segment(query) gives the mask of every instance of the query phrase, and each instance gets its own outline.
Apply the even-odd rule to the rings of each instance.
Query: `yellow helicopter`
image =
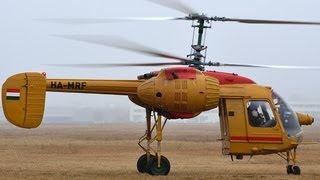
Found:
[[[222,154],[241,159],[245,156],[250,156],[266,154],[277,154],[287,162],[286,169],[287,173],[298,175],[302,172],[297,164],[296,149],[303,140],[302,125],[310,125],[314,122],[314,118],[307,114],[294,112],[281,96],[274,92],[271,87],[260,85],[248,78],[232,73],[205,70],[205,66],[221,66],[265,68],[320,69],[319,67],[283,66],[247,64],[235,64],[206,61],[206,56],[205,52],[207,48],[204,43],[205,31],[212,26],[212,22],[234,22],[254,24],[320,25],[319,22],[285,21],[275,20],[243,19],[239,18],[213,17],[198,13],[191,8],[178,1],[171,1],[149,0],[155,3],[178,10],[189,15],[184,17],[146,18],[116,18],[94,19],[45,19],[49,21],[67,23],[75,23],[106,22],[122,20],[187,20],[192,21],[195,34],[191,54],[184,58],[143,46],[133,42],[122,39],[115,39],[107,36],[87,35],[56,35],[57,37],[114,47],[145,54],[174,60],[176,62],[154,63],[118,64],[57,64],[57,66],[88,67],[143,66],[186,65],[161,69],[161,70],[139,75],[137,80],[107,80],[85,79],[53,79],[47,78],[45,73],[27,72],[14,75],[8,78],[2,87],[2,101],[4,113],[8,121],[21,128],[37,128],[41,123],[44,112],[46,92],[92,93],[97,94],[108,94],[129,96],[129,100],[146,109],[146,131],[140,139],[138,144],[145,153],[137,160],[137,170],[142,173],[148,173],[152,175],[167,175],[170,171],[170,161],[161,153],[162,134],[168,119],[187,119],[195,117],[202,112],[216,108],[219,108],[222,149]]]

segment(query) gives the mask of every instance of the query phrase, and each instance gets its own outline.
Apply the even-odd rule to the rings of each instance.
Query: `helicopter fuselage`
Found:
[[[274,102],[272,88],[256,84],[253,80],[233,73],[220,72],[216,71],[200,71],[196,69],[188,67],[176,67],[174,68],[166,68],[156,72],[152,72],[140,77],[146,77],[148,78],[137,80],[122,80],[118,81],[106,80],[81,80],[67,79],[63,80],[55,79],[47,79],[47,91],[91,93],[102,93],[109,94],[128,95],[129,99],[136,104],[145,108],[150,108],[169,119],[187,119],[192,118],[198,115],[202,112],[219,107],[220,124],[221,130],[223,149],[223,154],[245,155],[260,154],[266,154],[283,151],[294,148],[302,141],[303,134],[297,117],[289,119],[294,122],[294,127],[298,130],[289,136],[284,124],[286,120],[282,120]],[[260,112],[264,119],[266,125],[256,126],[250,124],[249,104],[255,103],[259,104]],[[291,116],[296,116],[295,112],[291,112]],[[274,121],[273,125],[270,121]]]
[[[133,80],[107,80],[73,79],[47,79],[42,73],[23,73],[12,76],[5,82],[2,88],[2,99],[4,111],[7,119],[12,123],[17,126],[25,128],[34,128],[40,125],[43,115],[45,99],[45,94],[47,91],[56,92],[85,93],[127,95],[132,102],[147,109],[151,110],[168,119],[187,119],[195,117],[201,113],[218,107],[220,120],[222,148],[225,155],[251,155],[266,154],[282,152],[287,152],[291,149],[296,148],[302,140],[303,136],[301,125],[312,124],[313,120],[312,116],[307,116],[301,113],[297,114],[285,103],[283,99],[273,92],[272,88],[256,84],[253,80],[233,73],[229,73],[213,71],[207,71],[203,72],[190,67],[175,67],[162,69],[147,79]],[[255,114],[259,116],[259,122],[253,122],[252,110],[256,110]],[[14,98],[10,98],[13,93],[18,94]],[[276,100],[282,103],[278,105],[273,102]]]

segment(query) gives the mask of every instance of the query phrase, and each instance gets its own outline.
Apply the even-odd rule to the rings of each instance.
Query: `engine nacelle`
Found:
[[[200,71],[193,68],[169,68],[161,70],[157,76],[148,80],[142,84],[138,87],[137,94],[140,100],[148,106],[152,107],[160,111],[170,113],[190,113],[195,114],[200,113],[203,111],[209,110],[217,107],[219,100],[219,88],[220,88],[218,80],[214,78],[205,75]]]
[[[314,122],[314,118],[308,114],[300,113],[301,112],[296,112],[300,125],[310,125]]]

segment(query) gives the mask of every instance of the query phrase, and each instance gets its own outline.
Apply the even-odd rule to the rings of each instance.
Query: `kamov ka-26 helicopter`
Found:
[[[181,20],[192,21],[194,30],[192,53],[186,58],[176,56],[156,50],[128,41],[121,39],[116,40],[105,36],[77,35],[59,35],[58,37],[81,41],[133,51],[153,56],[171,59],[176,62],[156,63],[124,64],[65,64],[61,66],[90,67],[143,66],[186,65],[163,69],[138,76],[138,80],[106,80],[84,79],[48,79],[44,73],[29,72],[17,74],[8,78],[2,87],[2,98],[3,108],[6,118],[14,125],[24,128],[35,128],[40,125],[43,117],[45,103],[46,91],[57,92],[108,94],[129,96],[129,100],[146,109],[146,132],[139,140],[139,145],[145,153],[137,160],[137,170],[142,173],[146,172],[152,175],[167,175],[170,170],[170,162],[161,152],[162,133],[167,121],[171,119],[187,119],[192,118],[207,110],[219,108],[222,149],[223,155],[229,155],[233,158],[242,159],[244,155],[251,156],[265,154],[277,154],[287,162],[286,170],[288,174],[300,174],[301,170],[296,164],[297,160],[296,153],[298,145],[302,143],[303,137],[302,125],[311,125],[314,120],[310,115],[294,112],[286,102],[270,87],[259,85],[250,79],[233,73],[212,71],[206,71],[204,66],[227,66],[260,68],[320,69],[319,67],[312,67],[240,64],[231,64],[206,61],[206,53],[207,48],[204,43],[205,31],[212,26],[212,22],[233,22],[253,24],[279,24],[302,25],[320,25],[320,22],[285,21],[275,20],[244,19],[220,17],[213,17],[198,13],[191,8],[178,1],[148,0],[155,3],[172,8],[187,14],[185,17],[173,18],[169,17],[161,18],[142,18],[138,17],[87,19],[45,19],[49,21],[68,23],[100,23],[113,21],[134,20]]]

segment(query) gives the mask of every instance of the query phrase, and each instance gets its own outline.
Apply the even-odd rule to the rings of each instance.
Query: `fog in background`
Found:
[[[29,71],[46,72],[48,78],[88,78],[111,79],[135,79],[137,75],[160,69],[157,67],[111,68],[91,69],[51,67],[44,64],[79,63],[126,63],[157,62],[165,60],[130,52],[86,43],[63,39],[51,36],[58,34],[99,34],[120,36],[139,43],[180,56],[186,56],[190,51],[192,33],[191,22],[187,21],[147,22],[127,22],[85,25],[77,25],[50,23],[34,20],[41,18],[88,18],[111,17],[159,17],[167,16],[177,17],[186,16],[183,13],[154,4],[144,0],[119,0],[115,1],[97,0],[31,0],[27,1],[15,0],[0,0],[0,61],[1,67],[0,80],[1,84],[10,76],[16,73]],[[213,28],[208,30],[206,42],[208,49],[207,60],[229,63],[267,64],[284,65],[320,66],[320,26],[261,25],[251,25],[227,22],[213,23]],[[320,1],[312,0],[299,1],[295,0],[263,0],[257,1],[241,0],[235,1],[189,0],[184,2],[197,10],[211,16],[223,16],[235,18],[246,18],[269,19],[315,21],[320,21]],[[289,102],[316,103],[320,101],[319,86],[319,80],[320,71],[237,68],[220,68],[208,67],[207,70],[234,72],[253,79],[259,84],[271,86]],[[63,116],[67,111],[74,115],[78,112],[88,112],[89,115],[102,113],[102,117],[112,117],[114,112],[116,118],[127,118],[123,115],[133,106],[126,96],[98,95],[47,93],[45,114]],[[64,111],[55,111],[56,106]]]

